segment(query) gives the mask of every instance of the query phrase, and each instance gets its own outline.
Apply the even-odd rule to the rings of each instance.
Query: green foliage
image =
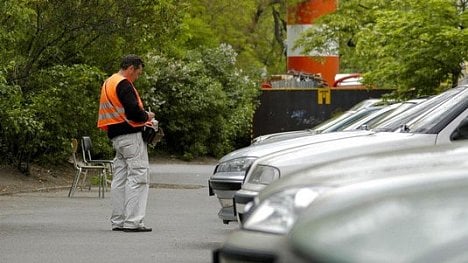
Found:
[[[178,1],[121,0],[82,1],[70,0],[5,0],[0,3],[0,160],[18,164],[19,168],[32,161],[59,162],[68,159],[69,138],[87,135],[92,136],[94,149],[104,158],[109,158],[112,152],[109,141],[96,127],[99,92],[104,77],[118,70],[119,59],[126,54],[162,54],[158,56],[150,55],[147,64],[147,78],[141,78],[136,85],[142,92],[145,101],[157,112],[162,127],[166,128],[166,144],[160,144],[173,153],[184,154],[187,159],[206,154],[219,156],[249,140],[252,119],[257,93],[257,85],[254,81],[265,68],[272,72],[282,71],[284,61],[283,46],[284,34],[274,34],[284,30],[273,16],[285,11],[285,1],[267,1],[263,0],[238,2],[195,0]],[[230,43],[231,47],[219,43]]]
[[[3,157],[3,161],[14,161],[18,153],[23,151],[18,150],[18,145],[12,143],[19,139],[19,134],[23,137],[27,137],[34,132],[32,125],[33,120],[31,117],[30,112],[21,113],[21,107],[22,99],[20,87],[15,85],[9,85],[6,80],[2,71],[0,71],[0,147],[0,153]]]
[[[282,19],[286,13],[286,1],[257,0],[255,1],[237,1],[221,0],[217,1],[205,0],[184,0],[190,7],[186,18],[187,24],[187,32],[189,36],[186,43],[186,48],[190,50],[198,48],[199,46],[212,48],[222,43],[229,43],[238,55],[237,60],[237,64],[240,68],[244,69],[246,74],[253,76],[259,75],[263,69],[272,74],[283,73],[285,66],[284,42],[286,35],[286,30],[285,23]]]
[[[426,1],[408,0],[387,1],[383,0],[369,0],[363,1],[349,0],[340,2],[340,9],[335,13],[325,16],[316,23],[322,26],[314,28],[307,32],[297,44],[305,47],[305,52],[316,50],[324,51],[328,42],[338,40],[341,60],[347,71],[355,71],[364,73],[364,79],[367,84],[383,88],[397,88],[396,96],[403,98],[436,93],[440,85],[447,82],[455,86],[461,74],[461,64],[467,60],[467,48],[468,36],[466,30],[466,16],[464,8],[456,8],[457,1],[437,0]]]
[[[148,49],[168,50],[173,47],[168,41],[176,36],[184,13],[178,6],[177,1],[119,0],[87,1],[65,0],[23,0],[17,2],[9,1],[2,13],[7,14],[15,12],[11,15],[22,14],[17,18],[10,18],[11,22],[12,36],[3,38],[14,43],[16,71],[11,73],[10,79],[22,85],[26,85],[30,75],[44,68],[59,64],[63,65],[86,64],[96,66],[106,71],[111,71],[118,67],[117,58],[129,53],[146,53]],[[15,24],[20,24],[16,29]]]
[[[41,71],[32,77],[31,83],[40,88],[40,91],[36,92],[29,97],[30,103],[28,108],[34,112],[34,118],[42,124],[37,128],[34,140],[30,141],[29,144],[37,145],[37,159],[43,159],[50,162],[67,158],[69,152],[63,150],[68,148],[70,142],[70,138],[81,138],[81,136],[91,136],[95,145],[98,150],[97,154],[110,157],[112,152],[105,135],[96,128],[100,86],[104,78],[103,73],[95,68],[83,65],[77,65],[75,66],[57,66]]]
[[[179,8],[178,1],[119,0],[87,1],[63,0],[5,0],[0,3],[0,76],[0,124],[2,128],[0,135],[0,160],[16,163],[20,166],[33,160],[37,161],[58,162],[68,159],[69,138],[85,135],[92,135],[95,148],[99,154],[108,156],[111,151],[108,139],[96,127],[98,95],[104,72],[110,73],[118,68],[119,59],[122,55],[130,53],[144,54],[150,50],[171,50],[173,45],[170,41],[178,34],[180,21],[184,16],[183,8]]]
[[[186,57],[179,60],[159,55],[150,56],[147,60],[146,81],[140,85],[148,88],[143,96],[145,101],[156,112],[156,116],[166,133],[165,141],[169,150],[178,153],[182,153],[186,159],[206,155],[220,156],[233,149],[238,138],[247,138],[250,134],[251,120],[253,116],[258,85],[235,67],[236,60],[236,54],[229,45],[222,45],[217,48],[199,51],[195,50],[188,52]]]
[[[23,163],[28,163],[32,160],[54,163],[69,158],[69,149],[70,139],[87,135],[92,136],[100,155],[109,156],[112,151],[108,145],[106,135],[96,129],[99,88],[103,78],[102,72],[89,66],[78,65],[69,67],[63,66],[56,66],[39,72],[30,78],[31,84],[36,86],[37,91],[23,98],[17,86],[0,85],[0,92],[2,96],[0,103],[2,110],[0,125],[4,128],[0,139],[2,143],[2,150],[11,160],[19,165]]]

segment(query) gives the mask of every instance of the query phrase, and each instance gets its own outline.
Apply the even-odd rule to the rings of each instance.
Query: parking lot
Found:
[[[224,226],[215,214],[219,205],[217,199],[208,196],[207,181],[213,169],[213,165],[152,165],[151,186],[145,223],[154,229],[151,233],[132,233],[114,232],[110,230],[109,217],[111,209],[109,191],[104,199],[98,199],[96,187],[90,191],[77,191],[74,198],[67,198],[68,191],[26,193],[9,196],[0,196],[0,248],[1,262],[211,262],[211,249],[220,246],[230,232],[238,227],[237,222]]]

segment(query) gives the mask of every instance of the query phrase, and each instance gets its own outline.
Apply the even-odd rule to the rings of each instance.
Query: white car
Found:
[[[210,178],[208,183],[210,195],[216,195],[221,205],[221,209],[218,213],[219,218],[225,223],[237,220],[233,199],[235,194],[241,187],[246,175],[254,161],[261,157],[288,149],[317,143],[327,141],[338,140],[344,138],[361,136],[365,136],[375,133],[367,130],[338,132],[319,134],[265,144],[254,145],[231,152],[219,160],[218,164],[215,169],[214,173]],[[394,117],[386,122],[378,124],[378,127],[382,127],[389,130],[396,130],[401,125],[412,119],[429,109],[462,91],[459,87],[459,89],[452,89],[445,92],[423,102],[403,113]]]
[[[216,194],[222,207],[218,214],[224,223],[237,220],[233,207],[233,198],[236,191],[239,190],[247,172],[252,162],[258,158],[278,151],[325,141],[337,140],[343,138],[368,135],[370,131],[355,131],[362,126],[368,127],[374,125],[383,119],[387,118],[396,112],[401,112],[421,103],[425,99],[419,99],[385,106],[374,106],[362,109],[343,119],[339,122],[335,122],[319,134],[310,133],[309,136],[301,135],[300,136],[296,133],[279,135],[282,139],[278,141],[277,139],[268,139],[269,143],[258,143],[235,151],[223,157],[218,164],[213,175],[209,180],[209,187],[210,195]],[[343,133],[333,132],[334,130],[350,130]],[[283,139],[290,136],[296,137],[293,139]],[[395,128],[399,127],[396,124]]]
[[[375,113],[385,107],[378,99],[369,99],[358,104],[348,111],[341,115],[317,126],[311,130],[296,131],[266,135],[256,138],[255,142],[251,145],[234,151],[226,155],[220,159],[216,167],[213,175],[209,180],[208,184],[209,188],[209,195],[216,195],[221,205],[218,215],[225,223],[237,220],[233,207],[233,199],[235,192],[241,188],[241,185],[250,166],[254,160],[262,156],[282,150],[318,142],[319,141],[326,141],[344,137],[361,136],[370,132],[366,131],[358,131],[354,133],[349,133],[325,135],[331,132],[344,129],[349,126],[371,114]],[[320,133],[325,133],[319,136],[315,136]]]
[[[267,155],[254,161],[240,190],[235,193],[235,210],[238,218],[242,223],[246,204],[252,201],[259,192],[267,185],[278,178],[283,177],[303,169],[349,157],[382,152],[389,150],[395,150],[418,146],[432,145],[450,143],[452,139],[450,137],[462,120],[468,116],[468,86],[463,86],[450,91],[456,91],[456,94],[446,101],[408,122],[403,123],[402,127],[396,132],[374,131],[364,136],[345,138],[297,147]]]

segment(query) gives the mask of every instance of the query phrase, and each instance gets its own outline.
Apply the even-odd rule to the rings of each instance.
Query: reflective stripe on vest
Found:
[[[118,98],[116,90],[118,84],[126,78],[116,73],[107,79],[104,83],[101,89],[100,104],[99,110],[98,121],[97,125],[99,129],[107,130],[109,125],[121,123],[126,122],[133,127],[140,127],[145,125],[145,122],[139,123],[132,121],[128,120],[125,115],[125,111],[123,106]],[[134,85],[130,82],[131,83],[135,93],[138,100],[138,104],[142,110],[143,108],[143,104],[137,91],[133,86]]]

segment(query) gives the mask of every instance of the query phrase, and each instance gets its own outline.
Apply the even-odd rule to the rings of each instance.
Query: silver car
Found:
[[[251,165],[241,189],[235,195],[235,211],[242,222],[246,204],[253,200],[256,195],[267,185],[278,178],[290,175],[297,171],[311,167],[349,157],[392,150],[402,149],[419,146],[450,143],[452,140],[451,136],[462,120],[468,116],[468,87],[464,86],[450,91],[455,92],[454,96],[419,115],[407,122],[402,123],[402,127],[398,128],[398,132],[375,132],[362,136],[318,143],[311,145],[307,145],[271,154],[258,159]],[[427,101],[435,100],[436,97]],[[399,127],[394,125],[393,129]],[[412,110],[417,109],[416,105]]]
[[[349,115],[347,113],[345,118],[339,118],[339,122],[334,121],[325,124],[317,129],[322,129],[318,135],[314,132],[307,132],[307,135],[302,133],[298,134],[292,133],[293,134],[276,135],[272,138],[268,139],[268,143],[257,143],[247,147],[231,152],[220,159],[208,183],[210,195],[216,195],[221,205],[218,215],[225,223],[237,220],[233,208],[233,201],[234,193],[239,190],[247,172],[254,160],[258,159],[259,157],[279,151],[303,145],[313,144],[314,143],[348,137],[368,135],[369,131],[359,131],[336,134],[330,133],[339,129],[343,129],[357,121],[382,108],[384,106],[367,106]],[[291,139],[284,139],[289,137],[294,137]]]
[[[459,170],[467,171],[468,165],[466,158],[468,154],[468,142],[462,142],[438,146],[429,146],[413,148],[400,151],[389,151],[379,154],[367,155],[345,159],[332,164],[327,164],[299,172],[292,176],[282,178],[276,181],[263,190],[257,200],[258,204],[241,229],[230,234],[222,247],[214,251],[214,262],[294,262],[294,256],[286,245],[288,234],[298,219],[302,217],[306,210],[329,193],[342,188],[363,182],[386,179],[395,181],[399,178],[416,177],[424,178],[431,175],[443,177],[452,171]],[[366,196],[376,192],[371,189],[365,189],[359,193]],[[316,209],[316,213],[321,212]],[[350,199],[354,196],[348,196]]]

